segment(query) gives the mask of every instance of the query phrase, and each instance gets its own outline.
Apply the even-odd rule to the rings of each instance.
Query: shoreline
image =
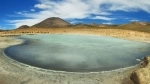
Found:
[[[0,54],[0,66],[1,66],[0,71],[4,72],[5,73],[0,73],[0,78],[0,83],[3,81],[3,83],[1,84],[12,84],[12,81],[11,81],[8,83],[7,83],[4,81],[2,79],[4,79],[6,75],[6,78],[10,79],[14,81],[13,84],[19,84],[23,81],[28,83],[31,84],[43,84],[41,83],[46,84],[69,84],[76,83],[89,84],[93,83],[110,84],[112,83],[117,84],[133,84],[133,83],[130,79],[130,74],[135,70],[139,68],[139,66],[133,67],[128,68],[130,69],[120,69],[118,72],[117,70],[111,71],[104,71],[104,73],[100,72],[87,73],[79,74],[74,74],[77,72],[69,73],[71,72],[64,73],[56,71],[57,72],[49,71],[44,72],[39,70],[35,70],[35,67],[31,67],[25,68],[27,67],[23,67],[20,65],[15,65],[5,57],[4,56]],[[4,38],[9,39],[13,41],[17,39],[10,39],[13,37],[0,37],[0,38]],[[10,42],[5,42],[2,44],[6,45]],[[4,48],[0,48],[1,53]],[[49,77],[52,79],[47,78],[45,77]],[[4,69],[3,67],[5,65],[6,65]],[[12,78],[14,77],[17,79],[14,79]],[[16,72],[13,71],[18,71],[18,73]],[[8,44],[7,48],[9,46]],[[140,64],[141,63],[137,64],[140,65]],[[53,81],[50,80],[53,79]],[[125,39],[127,38],[122,38]],[[140,40],[143,42],[141,39]],[[5,47],[6,49],[6,46],[4,46]],[[11,57],[10,59],[12,60]],[[24,80],[21,79],[23,78]],[[88,33],[87,35],[89,35]],[[127,40],[129,40],[128,38]],[[133,40],[132,38],[131,40]],[[2,60],[2,63],[1,62]],[[18,68],[15,68],[16,67]],[[11,77],[8,77],[9,76]],[[66,78],[63,78],[64,77]]]
[[[20,67],[32,69],[45,72],[51,72],[49,73],[53,72],[51,73],[57,73],[70,74],[86,74],[99,73],[106,73],[117,72],[121,72],[125,70],[128,70],[133,68],[140,67],[140,63],[139,63],[135,65],[122,68],[114,69],[115,70],[102,71],[88,72],[76,72],[62,71],[55,70],[47,69],[42,68],[29,65],[15,60],[11,58],[4,53],[4,51],[6,48],[1,51],[1,52],[5,58],[13,64]]]

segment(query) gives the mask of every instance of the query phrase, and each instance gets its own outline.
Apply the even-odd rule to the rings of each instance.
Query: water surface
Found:
[[[82,35],[52,34],[48,35],[25,35],[18,38],[25,39],[26,41],[22,44],[16,45],[9,47],[4,51],[6,55],[13,59],[26,64],[46,69],[56,70],[60,71],[81,72],[86,72],[105,71],[112,70],[131,66],[140,63],[135,59],[139,59],[149,54],[150,54],[150,46],[148,43],[132,41],[121,39],[103,36]]]

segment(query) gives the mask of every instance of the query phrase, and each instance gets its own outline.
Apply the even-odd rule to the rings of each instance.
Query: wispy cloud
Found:
[[[34,12],[36,10],[34,9],[30,9],[30,11]]]
[[[113,1],[111,0],[111,2],[109,2],[113,5],[110,7],[110,10],[114,10],[114,11],[118,10],[127,11],[135,11],[142,10],[147,12],[150,13],[150,1],[148,0],[143,0],[145,1],[141,0],[136,1],[138,0],[117,0]]]
[[[114,24],[110,22],[105,22],[101,24],[105,24],[109,25]]]
[[[65,19],[81,19],[85,18],[98,19],[110,21],[111,20],[117,19],[116,17],[112,17],[110,16],[114,14],[110,13],[113,11],[117,11],[119,10],[129,12],[141,10],[145,11],[149,13],[150,13],[150,0],[114,0],[60,0],[59,2],[54,0],[39,0],[39,3],[32,6],[35,8],[32,10],[28,10],[31,12],[16,12],[16,14],[23,15],[21,16],[27,19],[21,19],[8,21],[16,27],[18,27],[22,25],[27,25],[31,26],[32,25],[49,17],[59,17]],[[35,9],[39,9],[40,11],[36,12],[33,10]],[[96,16],[91,16],[94,14]]]
[[[37,4],[33,7],[41,9],[45,9],[50,8],[50,6],[45,4]]]
[[[82,23],[84,21],[80,21],[74,20],[75,21],[70,21],[71,24]]]
[[[96,16],[91,18],[92,19],[97,19],[109,21],[116,19],[117,18],[113,18],[102,16]]]
[[[136,19],[132,19],[128,21],[135,22],[141,21],[137,19]]]
[[[14,26],[18,27],[22,25],[29,25],[30,26],[37,23],[41,21],[41,19],[24,19],[20,20],[7,20],[7,22],[11,23],[8,25],[16,25]]]
[[[23,14],[23,12],[14,12],[17,14]]]
[[[28,11],[18,11],[20,12],[15,12],[16,14],[21,15],[28,13]]]

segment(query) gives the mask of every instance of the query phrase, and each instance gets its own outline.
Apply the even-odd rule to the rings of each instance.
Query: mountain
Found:
[[[23,25],[18,28],[16,29],[24,29],[29,28],[31,27],[27,25]]]
[[[150,25],[148,24],[150,23],[144,22],[130,22],[132,23],[124,24],[123,24],[118,27],[128,28],[126,29],[130,28],[128,29],[135,29],[143,27],[141,28],[143,28]]]
[[[60,18],[56,17],[53,17],[46,19],[43,21],[39,23],[32,26],[32,27],[39,28],[48,28],[61,27],[67,27],[71,25],[70,23]]]
[[[136,26],[145,26],[150,24],[146,22],[131,22],[127,24],[123,24],[119,26],[133,26],[131,27]]]
[[[121,29],[130,30],[137,31],[146,32],[150,32],[150,23],[146,22],[131,22],[131,23],[119,25],[119,26],[115,28]]]
[[[87,24],[79,23],[72,26],[73,27],[81,28],[85,28],[92,27]]]

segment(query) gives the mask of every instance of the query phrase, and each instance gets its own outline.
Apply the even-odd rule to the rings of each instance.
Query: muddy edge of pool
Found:
[[[99,73],[81,74],[73,73],[49,72],[47,72],[39,71],[29,67],[23,67],[18,64],[15,64],[10,61],[2,55],[2,52],[0,55],[0,84],[21,84],[25,83],[32,84],[91,84],[95,83],[100,84],[133,84],[133,83],[130,79],[130,74],[138,68],[138,67],[131,68],[126,70],[115,71],[111,72]],[[4,37],[0,37],[0,51],[1,51],[5,48],[11,45],[17,44],[22,42],[19,40],[17,40],[12,38]],[[148,43],[148,40],[144,40],[146,39],[141,37],[140,36],[140,41],[147,41]],[[139,40],[138,38],[130,38],[128,39],[135,40]],[[126,36],[125,38],[127,38]],[[142,34],[143,36],[143,33]]]
[[[135,59],[139,59],[146,55],[150,54],[149,49],[150,51],[150,45],[147,43],[131,41],[103,36],[82,35],[78,35],[70,34],[69,35],[63,34],[62,35],[58,34],[54,34],[46,35],[48,34],[44,34],[42,35],[36,35],[30,36],[32,35],[27,35],[19,37],[20,38],[25,38],[26,41],[21,45],[13,46],[10,47],[5,49],[4,52],[6,56],[23,63],[34,66],[39,67],[46,69],[56,70],[57,71],[78,72],[91,72],[104,71],[108,71],[126,67],[134,66],[140,62]],[[117,52],[118,53],[113,53],[113,52]],[[111,53],[106,53],[109,52]]]

